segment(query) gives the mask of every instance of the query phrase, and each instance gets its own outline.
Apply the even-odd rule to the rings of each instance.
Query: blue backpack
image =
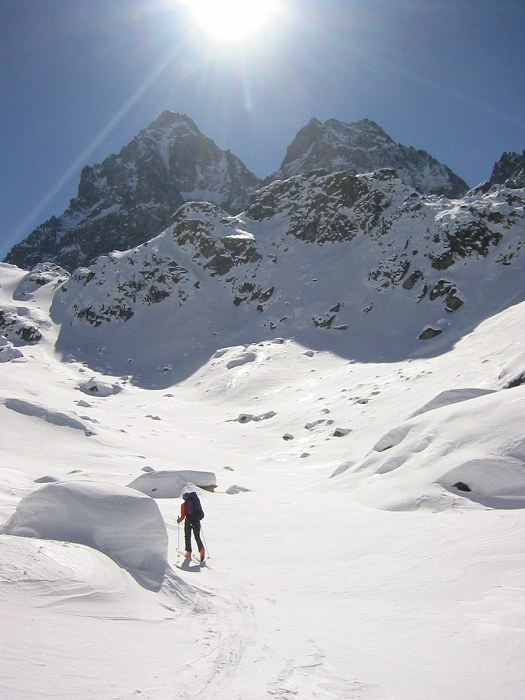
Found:
[[[204,517],[204,512],[200,500],[198,496],[195,492],[191,492],[183,495],[183,497],[187,506],[188,515],[190,520],[195,519],[202,520]]]

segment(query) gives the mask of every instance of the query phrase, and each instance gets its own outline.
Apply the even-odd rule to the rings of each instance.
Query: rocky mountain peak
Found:
[[[156,235],[168,225],[171,216],[186,200],[205,200],[218,204],[230,213],[237,213],[245,207],[251,194],[261,183],[232,152],[222,150],[199,130],[195,123],[186,115],[165,111],[117,154],[110,155],[102,163],[84,166],[81,173],[77,194],[61,217],[52,217],[32,232],[29,237],[13,248],[5,261],[27,269],[42,261],[56,262],[68,270],[87,264],[112,250],[126,250],[142,243]]]
[[[328,174],[343,173],[354,175],[392,171],[410,192],[456,199],[464,196],[468,189],[464,181],[425,151],[397,143],[376,123],[367,118],[349,124],[333,118],[323,122],[314,116],[297,134],[289,146],[279,170],[262,182],[229,150],[222,150],[209,138],[202,133],[189,116],[172,111],[164,111],[117,154],[110,155],[100,163],[85,166],[81,173],[77,193],[62,216],[53,216],[12,249],[4,261],[29,269],[43,261],[55,263],[70,271],[92,263],[99,255],[106,255],[113,250],[124,251],[148,241],[168,226],[173,215],[182,204],[193,201],[209,202],[234,216],[244,211],[259,212],[263,218],[278,188],[259,193],[262,186],[322,171]],[[491,183],[504,183],[510,187],[522,187],[525,182],[525,151],[522,156],[507,152],[494,168]],[[345,188],[351,180],[343,179],[341,187]]]
[[[508,187],[513,188],[521,188],[525,187],[525,150],[521,155],[514,152],[505,152],[500,159],[494,166],[490,180],[491,184],[504,184]]]
[[[462,196],[468,189],[468,185],[445,165],[441,164],[426,152],[395,143],[380,126],[371,120],[365,119],[352,123],[345,123],[335,119],[330,119],[323,123],[315,118],[303,127],[289,146],[285,157],[279,170],[267,180],[283,179],[312,170],[325,169],[331,172],[342,170],[355,174],[387,168],[395,169],[406,184],[426,194],[434,194],[452,197]]]
[[[168,129],[172,131],[179,128],[182,132],[185,129],[195,134],[202,134],[193,120],[187,115],[169,110],[165,110],[160,114],[158,118],[151,123],[144,132],[150,131],[154,132],[160,130]]]

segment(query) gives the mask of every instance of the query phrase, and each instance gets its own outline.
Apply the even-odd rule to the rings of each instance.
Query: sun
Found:
[[[276,19],[280,9],[280,0],[187,0],[186,5],[194,22],[212,39],[221,43],[244,43],[270,27],[272,20]]]

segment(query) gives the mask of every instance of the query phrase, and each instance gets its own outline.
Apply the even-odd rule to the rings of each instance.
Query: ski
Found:
[[[197,556],[192,556],[192,560],[197,563],[202,567],[210,568],[211,569],[208,564],[206,559],[201,561],[200,558],[196,557]]]
[[[177,553],[182,560],[182,564],[183,563],[187,561],[191,561],[200,565],[201,566],[206,567],[211,569],[211,568],[207,562],[207,559],[201,561],[200,558],[195,555],[192,555],[190,559],[185,558],[185,552],[181,550],[177,550]]]

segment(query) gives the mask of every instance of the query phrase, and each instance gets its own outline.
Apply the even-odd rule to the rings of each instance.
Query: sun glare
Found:
[[[278,0],[188,0],[187,4],[189,12],[198,26],[217,42],[226,43],[232,42],[243,43],[267,29],[280,10],[280,4]]]

